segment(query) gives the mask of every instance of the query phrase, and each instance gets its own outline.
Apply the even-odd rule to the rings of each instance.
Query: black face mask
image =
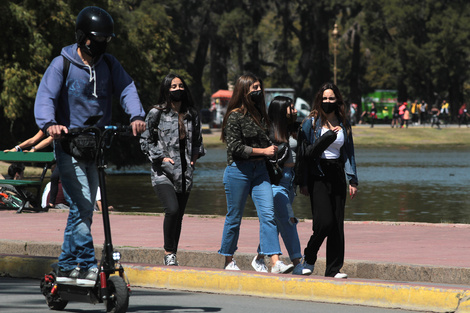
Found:
[[[334,112],[338,107],[337,103],[335,102],[322,102],[321,106],[324,112],[327,114]]]
[[[182,99],[185,93],[185,90],[177,89],[179,90],[176,90],[170,91],[170,100],[174,101],[175,102],[180,102]]]
[[[90,45],[86,45],[86,44],[81,45],[81,48],[84,48],[84,52],[91,56],[93,58],[97,58],[106,52],[107,45],[107,41],[99,42],[94,40],[90,40]]]
[[[261,90],[256,90],[258,91],[254,91],[249,94],[252,101],[256,103],[254,104],[259,104],[261,103],[263,98],[263,94]]]

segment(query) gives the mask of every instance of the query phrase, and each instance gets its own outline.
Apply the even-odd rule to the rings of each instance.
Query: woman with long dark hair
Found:
[[[298,221],[293,212],[292,205],[295,195],[295,188],[293,183],[294,177],[294,171],[297,142],[296,137],[299,124],[296,121],[297,111],[291,98],[283,96],[276,96],[271,102],[269,106],[268,113],[271,123],[271,128],[270,137],[273,143],[278,146],[278,150],[276,161],[282,170],[282,177],[279,184],[272,184],[275,216],[277,227],[294,267],[293,272],[294,275],[307,275],[312,274],[310,270],[304,268],[301,262],[302,254],[297,228]],[[267,268],[264,261],[264,255],[259,254],[252,260],[252,265],[255,270],[259,272],[267,272]]]
[[[178,265],[176,257],[181,231],[183,217],[193,181],[193,173],[196,160],[205,154],[202,140],[200,119],[192,98],[189,89],[181,76],[174,74],[168,74],[161,83],[158,104],[151,109],[146,118],[147,127],[149,131],[148,144],[148,155],[152,164],[151,171],[152,185],[164,208],[165,216],[163,225],[165,258],[163,264],[173,266]]]
[[[277,151],[277,146],[273,145],[269,137],[269,120],[267,115],[263,88],[261,80],[251,73],[239,77],[235,85],[232,97],[229,102],[222,126],[221,140],[227,144],[227,166],[225,170],[223,179],[227,202],[227,212],[219,254],[225,256],[225,270],[239,270],[233,257],[236,250],[244,208],[249,194],[256,207],[260,224],[260,254],[271,256],[272,273],[287,273],[293,270],[293,265],[287,265],[278,259],[281,252],[274,214],[273,194],[269,177],[265,162],[265,158],[274,156]]]
[[[344,238],[344,213],[346,197],[347,181],[349,185],[349,193],[352,200],[356,196],[358,183],[351,126],[347,122],[345,115],[344,101],[337,86],[331,83],[326,83],[320,89],[315,98],[313,108],[309,116],[304,120],[299,137],[299,149],[297,175],[301,193],[310,197],[313,220],[313,233],[304,251],[304,267],[313,271],[319,249],[323,242],[327,237],[325,277],[347,278],[346,274],[340,272],[344,262],[345,243]]]

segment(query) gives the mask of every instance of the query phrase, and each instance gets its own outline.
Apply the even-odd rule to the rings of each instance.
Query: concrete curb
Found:
[[[396,283],[352,279],[340,280],[312,276],[306,277],[287,275],[262,274],[244,271],[237,272],[208,269],[200,269],[180,267],[163,267],[148,265],[125,264],[125,272],[132,286],[159,288],[205,292],[223,294],[246,295],[263,297],[345,304],[435,312],[470,312],[470,290],[462,287],[444,286],[431,286],[422,284]],[[57,258],[8,255],[0,255],[0,273],[4,276],[40,278],[51,270],[50,265],[55,262]]]
[[[371,279],[386,281],[399,281],[443,284],[470,285],[470,268],[449,267],[391,263],[385,263],[351,260],[346,260],[342,271],[348,274],[350,278]],[[51,257],[56,258],[61,252],[61,245],[57,243],[16,241],[10,240],[0,240],[0,254]],[[224,260],[217,252],[200,251],[180,250],[178,254],[179,265],[194,268],[222,269]],[[122,257],[121,261],[125,263],[159,265],[163,264],[164,253],[163,249],[138,247],[140,248],[114,246],[115,250],[121,252]],[[242,253],[237,253],[236,258],[237,264],[241,270],[254,271],[251,264],[254,254]],[[313,275],[323,276],[325,269],[325,258],[318,258]],[[102,245],[95,245],[96,256],[99,261],[101,257]],[[285,262],[291,263],[286,257],[281,257]],[[269,258],[265,258],[268,266],[269,266]]]

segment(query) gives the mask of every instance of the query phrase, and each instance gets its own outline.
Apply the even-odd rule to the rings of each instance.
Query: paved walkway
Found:
[[[470,240],[470,225],[449,224],[395,223],[371,222],[345,222],[346,246],[346,260],[343,271],[349,274],[349,279],[340,281],[323,277],[325,250],[322,246],[314,275],[307,277],[288,275],[258,274],[250,266],[258,244],[259,224],[257,219],[249,218],[243,220],[238,249],[235,257],[242,271],[238,273],[223,271],[223,257],[217,254],[219,247],[225,217],[215,216],[185,216],[178,255],[180,267],[163,267],[163,236],[162,232],[163,216],[154,214],[138,215],[123,215],[114,213],[110,216],[114,247],[122,252],[127,274],[135,285],[170,288],[255,295],[351,304],[359,304],[431,311],[447,311],[470,312]],[[17,214],[13,211],[0,210],[0,273],[8,273],[13,276],[26,276],[30,273],[43,273],[58,255],[68,212],[53,210],[46,213],[27,213]],[[96,213],[93,226],[94,245],[101,245],[104,239],[101,215]],[[311,233],[311,220],[299,222],[298,228],[303,248]],[[334,288],[340,288],[341,296],[333,295]],[[45,262],[44,271],[36,268]],[[268,287],[259,288],[254,286],[264,285],[269,282]]]

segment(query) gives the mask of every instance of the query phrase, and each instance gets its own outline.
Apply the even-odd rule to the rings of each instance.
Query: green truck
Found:
[[[387,121],[392,119],[393,115],[393,109],[397,101],[397,90],[388,90],[378,89],[373,92],[363,96],[362,101],[362,111],[370,112],[371,108],[371,103],[374,101],[377,112],[377,119]]]

